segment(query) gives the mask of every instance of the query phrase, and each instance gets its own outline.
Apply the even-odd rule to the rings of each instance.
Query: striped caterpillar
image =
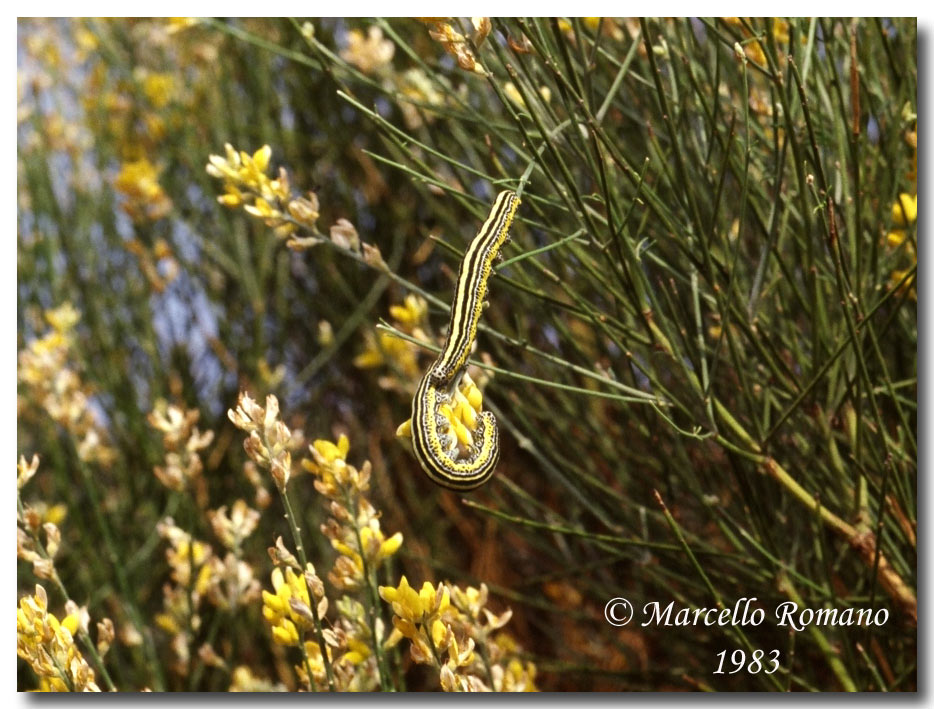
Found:
[[[463,379],[484,306],[493,263],[506,239],[520,200],[513,191],[503,191],[497,196],[489,216],[468,248],[459,270],[447,338],[439,355],[420,382],[412,403],[411,433],[413,453],[428,476],[438,484],[456,490],[471,490],[485,483],[492,475],[499,458],[498,429],[494,415],[486,410],[477,415],[469,447],[459,443],[444,412],[450,410]]]

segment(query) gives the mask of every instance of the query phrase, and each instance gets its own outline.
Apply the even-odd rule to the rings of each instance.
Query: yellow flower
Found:
[[[457,441],[461,446],[467,449],[473,446],[473,438],[470,430],[465,424],[462,418],[456,416],[454,411],[449,404],[443,404],[438,408],[438,413],[445,418],[454,434]]]
[[[117,189],[130,196],[142,199],[150,199],[157,195],[161,190],[156,179],[157,173],[154,167],[148,160],[144,159],[124,164],[115,182]]]
[[[171,613],[158,613],[155,617],[156,625],[171,635],[176,635],[183,631],[180,626]]]
[[[901,193],[896,201],[892,206],[891,213],[893,222],[896,227],[906,227],[914,223],[917,218],[917,195],[910,195],[906,193]]]
[[[498,691],[509,692],[534,692],[538,691],[534,681],[537,670],[533,662],[528,662],[524,666],[518,658],[512,658],[508,663],[502,677],[501,685],[494,688]]]
[[[289,646],[297,646],[299,641],[299,635],[294,625],[288,619],[283,619],[271,629],[274,641],[278,644]]]
[[[294,229],[294,225],[283,220],[285,210],[291,211],[291,195],[286,172],[280,168],[278,179],[273,179],[267,175],[272,153],[270,146],[264,145],[251,155],[243,151],[237,151],[229,143],[225,145],[225,156],[211,155],[206,170],[211,176],[224,180],[225,195],[218,197],[218,201],[228,207],[243,206],[248,213],[264,219],[268,225],[276,228],[280,236],[290,234]],[[255,200],[252,205],[246,204],[247,199]]]
[[[446,418],[451,429],[457,441],[463,448],[468,449],[474,444],[473,432],[477,429],[482,402],[482,394],[470,376],[465,372],[458,389],[453,396],[452,404],[442,404],[439,408],[439,413]]]
[[[889,246],[893,248],[899,247],[905,240],[907,236],[905,230],[897,229],[889,232],[886,236],[886,241]]]
[[[171,74],[163,73],[149,73],[143,80],[143,91],[150,103],[156,108],[161,108],[167,105],[171,100],[174,88],[174,79]]]
[[[912,279],[903,284],[899,285],[908,273],[908,270],[897,269],[892,271],[890,275],[890,281],[893,286],[898,286],[897,291],[899,294],[903,293],[906,288],[908,288],[908,295],[912,300],[917,301],[917,293],[914,285],[915,279]]]
[[[404,620],[416,623],[421,623],[431,617],[435,617],[450,606],[450,598],[448,589],[441,583],[436,588],[426,581],[418,592],[409,586],[407,579],[403,576],[397,588],[387,586],[379,587],[379,592],[382,598],[391,604],[395,614]]]
[[[82,61],[97,50],[99,46],[99,41],[96,35],[83,25],[78,25],[74,32],[74,37],[75,43],[79,52],[79,56]]]
[[[772,33],[774,38],[778,44],[787,44],[790,37],[789,32],[790,26],[788,22],[780,18],[774,18],[773,20]]]
[[[486,584],[481,584],[481,588],[469,587],[465,589],[455,586],[453,589],[453,600],[456,606],[461,610],[469,614],[473,618],[479,617],[480,609],[486,604],[488,597],[488,589]]]
[[[363,526],[359,531],[360,545],[369,565],[376,566],[393,554],[400,548],[403,540],[402,534],[398,532],[388,539],[385,538],[379,527],[379,520],[373,517],[367,526]]]
[[[49,505],[41,501],[31,504],[31,510],[35,513],[42,524],[51,523],[57,526],[61,524],[66,518],[68,513],[68,509],[66,505],[61,503]]]
[[[267,143],[254,152],[251,160],[246,154],[241,152],[241,158],[245,169],[254,174],[257,178],[265,173],[269,166],[269,162],[271,157],[271,148]]]
[[[402,618],[410,620],[420,620],[424,611],[419,594],[408,583],[407,578],[403,575],[398,587],[384,586],[379,587],[379,594],[384,600],[392,605],[394,613]]]
[[[269,219],[273,219],[281,216],[281,213],[271,205],[264,198],[257,198],[253,205],[247,205],[243,208],[246,212],[259,217]]]
[[[410,654],[415,663],[433,665],[438,672],[441,688],[448,691],[535,691],[534,679],[535,669],[533,664],[522,665],[515,657],[520,648],[504,633],[492,638],[492,632],[506,624],[512,615],[509,609],[498,617],[484,607],[488,593],[485,585],[463,589],[443,583],[435,587],[426,582],[417,592],[403,575],[397,587],[385,586],[379,588],[380,596],[392,606],[394,630],[386,642],[386,647],[392,647],[404,637],[410,640]],[[489,679],[492,687],[480,679],[481,674]],[[479,653],[485,658],[481,666]],[[477,647],[481,647],[482,653],[474,652]]]
[[[406,378],[415,381],[420,373],[417,361],[415,346],[408,342],[388,332],[379,332],[377,338],[367,337],[365,349],[353,359],[354,366],[363,369],[377,368],[389,362],[393,362],[401,371]]]
[[[303,614],[296,611],[292,604],[293,599],[306,607],[310,607],[310,599],[304,575],[296,575],[292,568],[287,568],[284,575],[280,568],[276,566],[271,576],[274,593],[262,590],[263,604],[263,616],[270,625],[273,638],[276,643],[288,646],[297,646],[300,639],[300,632],[312,627],[310,612]]]
[[[77,613],[72,613],[60,620],[47,609],[48,603],[45,589],[38,584],[34,595],[21,597],[17,611],[17,654],[29,664],[40,680],[41,688],[47,691],[63,692],[74,691],[101,691],[95,682],[95,674],[85,660],[75,644],[73,637],[78,632],[79,620]]]
[[[744,49],[746,57],[747,57],[752,61],[763,66],[767,65],[766,57],[763,49],[760,43],[756,40],[746,44]]]
[[[366,661],[372,654],[371,648],[367,643],[355,638],[348,638],[348,651],[341,657],[341,661],[353,665],[359,665]]]
[[[917,221],[917,195],[910,195],[906,193],[901,193],[891,208],[892,220],[897,228],[889,232],[886,236],[886,243],[895,250],[904,244],[907,253],[913,262],[918,262],[913,243],[906,241],[908,237],[907,228]],[[893,287],[897,287],[897,292],[901,294],[907,289],[909,297],[913,300],[917,301],[917,293],[912,280],[910,285],[905,284],[898,286],[908,272],[904,269],[895,269],[890,274],[889,279]]]
[[[349,451],[350,442],[346,435],[341,434],[336,444],[330,441],[323,439],[315,440],[312,445],[315,450],[329,464],[337,460],[346,461],[346,457]]]
[[[396,436],[401,438],[410,439],[412,438],[412,422],[411,417],[397,427]]]
[[[45,311],[44,316],[46,320],[53,329],[60,333],[68,333],[80,319],[80,315],[70,302],[65,302],[61,306]]]
[[[382,542],[379,553],[381,557],[386,558],[396,553],[401,546],[403,541],[403,537],[401,533],[397,532],[388,539]]]
[[[390,316],[396,320],[401,327],[406,329],[407,332],[411,332],[414,328],[422,326],[426,323],[428,308],[427,300],[416,294],[408,294],[405,299],[403,305],[392,305],[389,309]]]
[[[158,181],[158,171],[146,157],[138,160],[124,163],[114,182],[114,187],[128,198],[123,207],[135,220],[149,219],[156,220],[166,216],[173,205]]]
[[[313,677],[315,683],[319,688],[325,686],[326,680],[326,674],[322,657],[321,649],[317,641],[309,640],[304,643],[305,653],[308,659],[308,666],[310,667]],[[296,671],[303,683],[308,684],[307,669],[303,663],[295,667]],[[327,646],[328,658],[333,662],[331,647]]]
[[[18,380],[26,386],[25,396],[39,406],[74,438],[80,456],[86,461],[94,461],[102,465],[110,465],[116,456],[116,452],[106,444],[108,436],[106,430],[101,427],[88,404],[89,392],[82,382],[78,373],[69,366],[72,342],[71,331],[80,316],[69,303],[56,309],[47,311],[44,315],[53,328],[40,338],[29,342],[26,348],[19,352]]]

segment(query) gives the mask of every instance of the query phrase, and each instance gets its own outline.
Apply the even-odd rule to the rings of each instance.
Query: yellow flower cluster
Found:
[[[284,574],[281,568],[275,567],[271,576],[273,592],[262,590],[263,604],[263,616],[270,625],[274,641],[278,644],[296,647],[306,631],[314,629],[310,606],[311,600],[305,574],[297,575],[292,567],[286,567]],[[315,592],[315,601],[319,611],[326,611],[327,605],[323,584],[315,574],[313,566],[309,564],[305,572],[312,577],[312,587]]]
[[[77,612],[68,615],[59,621],[56,616],[48,611],[48,601],[46,591],[41,585],[37,585],[35,595],[21,598],[17,612],[17,655],[27,662],[40,679],[41,690],[56,692],[100,692],[95,680],[95,674],[75,645],[74,636],[79,630],[80,616]]]
[[[168,488],[179,492],[193,487],[200,504],[204,507],[207,493],[202,476],[203,464],[198,452],[208,446],[213,440],[213,431],[201,433],[195,425],[200,415],[198,409],[184,410],[177,406],[168,404],[165,400],[159,400],[147,418],[148,422],[163,434],[163,444],[166,451],[166,466],[155,466],[154,472],[158,480]]]
[[[349,448],[349,440],[342,434],[337,443],[325,440],[315,440],[310,449],[314,461],[303,460],[303,467],[315,475],[315,489],[330,500],[329,510],[333,516],[321,528],[339,555],[328,577],[335,587],[344,591],[359,591],[369,582],[368,575],[399,549],[402,543],[401,532],[387,538],[380,528],[379,515],[365,495],[369,487],[371,466],[367,460],[359,471],[345,461]]]
[[[78,453],[82,460],[107,466],[113,462],[116,452],[106,443],[108,436],[91,411],[89,404],[89,394],[76,371],[69,366],[73,343],[73,330],[80,316],[69,302],[45,312],[45,319],[52,329],[42,337],[31,342],[19,353],[18,380],[24,387],[27,397],[38,404],[51,418],[62,426],[75,440]]]
[[[314,232],[319,214],[319,203],[316,195],[310,191],[308,198],[292,196],[287,172],[281,167],[276,180],[267,175],[272,152],[270,146],[265,145],[251,155],[243,151],[237,151],[229,144],[225,144],[225,156],[211,155],[206,170],[212,176],[223,180],[225,193],[217,198],[220,203],[231,208],[243,207],[246,212],[261,219],[281,237],[289,237],[300,225]]]
[[[383,622],[377,617],[376,578],[378,568],[402,546],[402,535],[398,532],[387,538],[381,529],[378,512],[366,497],[369,486],[371,466],[366,460],[360,470],[346,462],[350,446],[349,439],[342,434],[336,443],[321,439],[314,441],[310,448],[313,461],[303,460],[303,467],[315,476],[315,489],[329,501],[327,507],[332,516],[320,527],[339,555],[327,577],[334,587],[346,593],[367,597],[372,607],[370,614],[364,604],[350,595],[344,595],[337,601],[338,621],[334,628],[334,639],[341,652],[336,668],[340,688],[358,691],[372,690],[379,680],[380,672],[378,654],[385,637]]]
[[[151,105],[157,109],[166,107],[174,97],[175,83],[172,74],[160,72],[151,72],[139,66],[134,74],[140,83],[144,94]]]
[[[279,538],[269,553],[276,565],[271,576],[271,589],[262,591],[263,613],[275,644],[299,649],[302,661],[294,668],[301,684],[311,690],[328,686],[339,691],[369,691],[378,686],[391,687],[383,653],[404,637],[410,640],[414,660],[436,666],[442,688],[449,691],[534,691],[535,665],[520,661],[514,640],[497,631],[510,620],[511,611],[498,616],[486,608],[488,589],[425,584],[417,593],[403,577],[398,587],[377,587],[377,573],[382,564],[399,551],[403,540],[401,533],[387,535],[381,528],[379,514],[367,498],[372,471],[368,460],[359,469],[347,462],[351,441],[342,434],[337,441],[315,440],[309,448],[311,459],[302,460],[302,467],[314,476],[314,487],[326,500],[330,516],[320,529],[339,554],[326,579],[344,595],[332,606],[313,564],[296,557]],[[290,434],[274,431],[280,424],[277,400],[270,396],[264,409],[245,394],[241,394],[237,409],[228,413],[236,425],[250,434],[245,447],[257,463],[270,468],[269,460],[288,453],[288,446],[270,449],[269,438],[290,439]],[[456,420],[469,421],[482,401],[477,387],[468,376],[450,412]],[[399,322],[410,326],[422,321],[425,307],[414,299],[393,313]],[[379,596],[392,605],[394,632],[387,638],[377,607]],[[234,537],[228,529],[234,521],[223,516],[211,520],[222,539]],[[291,508],[284,485],[280,490],[288,512]]]
[[[905,134],[905,140],[911,150],[912,158],[912,167],[907,177],[913,186],[912,193],[901,193],[891,207],[891,220],[894,228],[886,234],[886,242],[893,250],[904,246],[913,264],[917,265],[917,254],[915,248],[914,241],[908,238],[910,229],[914,226],[917,220],[917,210],[918,204],[916,183],[917,177],[917,129],[913,128]],[[890,275],[890,281],[895,287],[903,280],[908,273],[908,269],[894,269]],[[912,284],[908,292],[910,298],[917,301],[917,293],[915,288]]]
[[[478,421],[478,415],[482,410],[482,393],[468,372],[465,372],[450,401],[439,406],[438,411],[447,421],[446,428],[453,434],[452,443],[460,447],[462,451],[468,451],[474,445],[473,434],[476,430]],[[411,439],[411,418],[397,428],[396,435],[407,441]]]
[[[917,255],[912,241],[908,239],[908,231],[915,223],[917,219],[917,195],[912,195],[905,193],[901,193],[891,209],[891,217],[894,228],[886,234],[886,242],[891,248],[896,249],[904,245],[913,263],[917,264]],[[908,273],[908,269],[894,269],[890,275],[890,282],[894,285],[900,284]],[[911,285],[909,295],[913,300],[917,299],[916,289]]]
[[[266,175],[271,155],[270,146],[264,146],[251,156],[226,144],[226,157],[212,155],[206,169],[209,174],[224,181],[225,194],[217,198],[220,203],[232,208],[242,207],[246,212],[261,219],[281,238],[287,238],[286,246],[298,252],[330,241],[338,248],[352,253],[377,270],[389,271],[377,246],[361,242],[353,223],[341,218],[329,229],[329,236],[322,235],[316,224],[319,214],[319,200],[314,192],[308,192],[308,198],[291,196],[287,172],[281,167],[276,180]],[[307,235],[301,235],[300,229],[306,230]]]
[[[917,219],[917,195],[912,195],[905,193],[901,193],[896,202],[892,204],[891,215],[892,223],[897,228],[888,235],[887,240],[895,245],[900,245],[905,238],[905,229],[915,223]]]
[[[140,159],[123,163],[121,170],[114,180],[114,186],[126,199],[122,206],[135,222],[155,221],[166,216],[172,208],[172,202],[158,181],[159,171],[145,156]]]
[[[327,675],[320,644],[314,639],[307,639],[308,634],[315,630],[314,619],[310,603],[314,602],[318,618],[324,617],[329,605],[322,582],[311,563],[307,564],[303,574],[296,573],[298,566],[293,557],[284,572],[279,566],[274,569],[271,576],[273,592],[262,590],[263,606],[263,616],[270,625],[273,639],[276,644],[292,647],[301,646],[303,663],[294,668],[303,685],[311,688],[324,687],[327,683]],[[342,646],[334,629],[324,629],[322,633],[325,639],[329,662],[333,665],[334,654]]]
[[[415,294],[407,294],[403,305],[392,305],[389,309],[390,316],[397,322],[398,326],[406,332],[418,337],[427,320],[428,305],[424,298]]]
[[[492,635],[511,619],[511,610],[497,616],[486,608],[488,593],[486,586],[464,589],[444,583],[434,586],[426,581],[419,590],[412,588],[404,575],[397,587],[384,586],[379,588],[380,596],[392,606],[394,630],[388,641],[389,646],[397,643],[404,637],[410,641],[410,653],[414,662],[433,666],[438,670],[441,687],[446,691],[535,691],[535,668],[533,663],[522,664],[515,656],[515,644],[505,635],[502,641]]]
[[[399,389],[407,393],[413,391],[421,375],[421,369],[417,359],[418,347],[388,332],[380,332],[375,335],[367,331],[365,338],[365,346],[363,351],[354,358],[353,363],[356,367],[363,369],[377,368],[388,364],[398,371],[399,377],[391,376],[380,378],[379,385],[385,389]],[[424,332],[427,325],[427,303],[420,295],[408,294],[403,305],[391,305],[389,311],[395,327],[417,339],[428,341],[430,337]]]
[[[178,30],[195,23],[192,18],[165,18],[113,21],[88,18],[69,22],[67,26],[72,32],[71,41],[77,50],[69,64],[84,63],[81,71],[63,72],[58,81],[67,81],[75,95],[81,96],[85,127],[92,137],[90,143],[112,146],[123,161],[129,163],[165,153],[167,146],[176,144],[194,109],[204,105],[217,90],[215,67],[220,39],[208,33],[177,34]],[[125,58],[135,63],[129,67],[116,65],[109,59],[110,51],[101,49],[118,46],[127,31],[132,35],[134,51]],[[57,26],[60,37],[63,27]]]
[[[443,404],[440,408],[440,412],[447,420],[458,442],[463,449],[468,450],[475,444],[471,433],[477,429],[478,414],[482,409],[482,394],[468,373],[466,371],[461,380],[459,388],[455,391],[452,404]]]
[[[379,680],[375,647],[382,634],[381,624],[355,599],[344,595],[337,604],[338,618],[324,629],[319,622],[330,609],[323,583],[299,548],[301,563],[280,539],[268,552],[277,566],[272,574],[272,591],[263,591],[263,613],[277,644],[301,649],[302,663],[294,668],[300,680],[309,690],[329,686],[339,690],[371,690]],[[377,512],[363,495],[368,488],[370,466],[367,462],[360,471],[345,462],[350,442],[344,436],[337,442],[317,441],[310,447],[315,462],[303,461],[304,467],[316,475],[315,488],[328,499],[328,508],[333,516],[322,529],[340,555],[329,577],[337,589],[354,592],[371,589],[375,599],[375,568],[399,549],[402,539],[400,534],[386,539],[380,528]],[[291,450],[301,437],[290,432],[279,419],[278,403],[274,396],[267,397],[265,409],[245,394],[241,393],[237,409],[227,412],[235,425],[249,433],[245,447],[252,460],[260,466],[271,470],[291,520],[291,508],[286,488],[291,469]],[[229,537],[229,523],[215,515],[211,522]],[[293,536],[301,533],[293,521]]]
[[[213,564],[214,556],[210,545],[192,539],[188,533],[176,526],[172,518],[167,518],[157,525],[157,532],[170,543],[165,556],[171,570],[170,575],[172,584],[164,587],[166,612],[157,616],[156,621],[159,626],[174,636],[183,635],[188,629],[197,630],[200,626],[200,617],[198,611],[202,599],[208,594],[213,582]]]
[[[93,685],[94,675],[84,663],[79,651],[73,648],[73,636],[77,635],[84,642],[97,662],[107,653],[114,638],[114,628],[111,619],[105,618],[97,624],[98,636],[95,650],[86,631],[89,618],[87,610],[70,599],[55,566],[55,558],[61,546],[62,538],[57,523],[64,519],[67,509],[63,504],[50,506],[43,502],[25,505],[20,497],[23,488],[36,473],[40,461],[35,454],[29,463],[22,455],[18,464],[17,557],[32,564],[34,574],[39,578],[51,580],[56,588],[66,597],[65,610],[67,615],[61,624],[71,635],[58,634],[58,622],[54,615],[43,613],[47,606],[44,588],[38,585],[35,597],[21,599],[18,620],[18,647],[21,651],[21,656],[29,662],[39,676],[39,691],[100,691]],[[105,671],[104,678],[108,687],[113,687]],[[58,674],[49,674],[53,665]],[[37,647],[45,641],[46,647]],[[44,541],[39,531],[44,532]]]

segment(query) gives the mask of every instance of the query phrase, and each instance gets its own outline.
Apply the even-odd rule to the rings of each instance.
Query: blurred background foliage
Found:
[[[243,439],[226,416],[241,390],[278,396],[284,422],[309,440],[349,435],[352,461],[372,461],[371,493],[385,529],[402,531],[405,542],[379,583],[410,579],[489,585],[494,609],[513,608],[510,630],[538,669],[538,687],[551,690],[808,689],[914,689],[916,684],[916,29],[914,20],[778,19],[621,20],[589,18],[517,20],[176,20],[21,20],[18,29],[18,349],[29,353],[69,303],[78,315],[66,358],[82,395],[74,411],[53,411],[41,371],[20,359],[18,454],[40,454],[40,469],[22,499],[62,529],[56,567],[72,598],[118,626],[106,663],[118,688],[227,689],[232,666],[293,688],[257,602],[238,613],[213,641],[225,664],[192,675],[173,668],[171,638],[156,622],[170,569],[156,524],[172,514],[202,539],[212,535],[186,495],[214,508],[244,498],[261,507],[244,469]],[[459,258],[500,188],[512,187],[534,161],[504,265],[494,279],[474,360],[497,368],[476,371],[500,426],[503,454],[494,480],[467,497],[434,487],[394,437],[430,353],[391,336],[411,331],[399,306],[411,295],[433,296],[421,335],[436,342],[443,330]],[[811,607],[886,607],[891,619],[881,628],[698,628],[609,627],[602,606],[614,596],[704,608],[753,595],[767,611],[786,599]],[[316,220],[244,210],[204,168],[228,143],[248,154],[269,145],[269,176],[285,169],[291,193],[316,206]],[[152,471],[166,463],[162,437],[146,420],[161,399],[200,413],[198,428],[215,432],[203,451],[202,489],[173,492]],[[325,565],[334,553],[318,529],[325,516],[310,480],[297,466],[290,490],[310,557]],[[272,568],[264,549],[286,532],[279,501],[266,499],[258,531],[244,542],[243,556],[262,580]],[[780,673],[715,676],[716,652],[734,648],[782,650]],[[438,682],[397,657],[410,689],[435,688]],[[355,238],[378,249],[387,266],[359,256]],[[33,567],[20,562],[20,592],[34,589]],[[286,248],[287,237],[321,240],[314,248]],[[36,685],[21,663],[20,687]]]

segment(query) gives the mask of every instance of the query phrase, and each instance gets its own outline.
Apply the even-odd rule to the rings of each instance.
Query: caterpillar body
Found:
[[[411,434],[414,455],[425,472],[434,482],[449,488],[463,491],[473,489],[485,483],[492,475],[499,458],[498,429],[494,415],[486,410],[479,414],[473,434],[473,445],[466,451],[457,446],[453,435],[445,429],[448,422],[439,410],[443,405],[451,403],[464,374],[484,305],[493,264],[505,240],[521,199],[512,191],[503,191],[497,196],[489,216],[469,246],[459,269],[447,338],[439,355],[420,382],[412,403]]]

